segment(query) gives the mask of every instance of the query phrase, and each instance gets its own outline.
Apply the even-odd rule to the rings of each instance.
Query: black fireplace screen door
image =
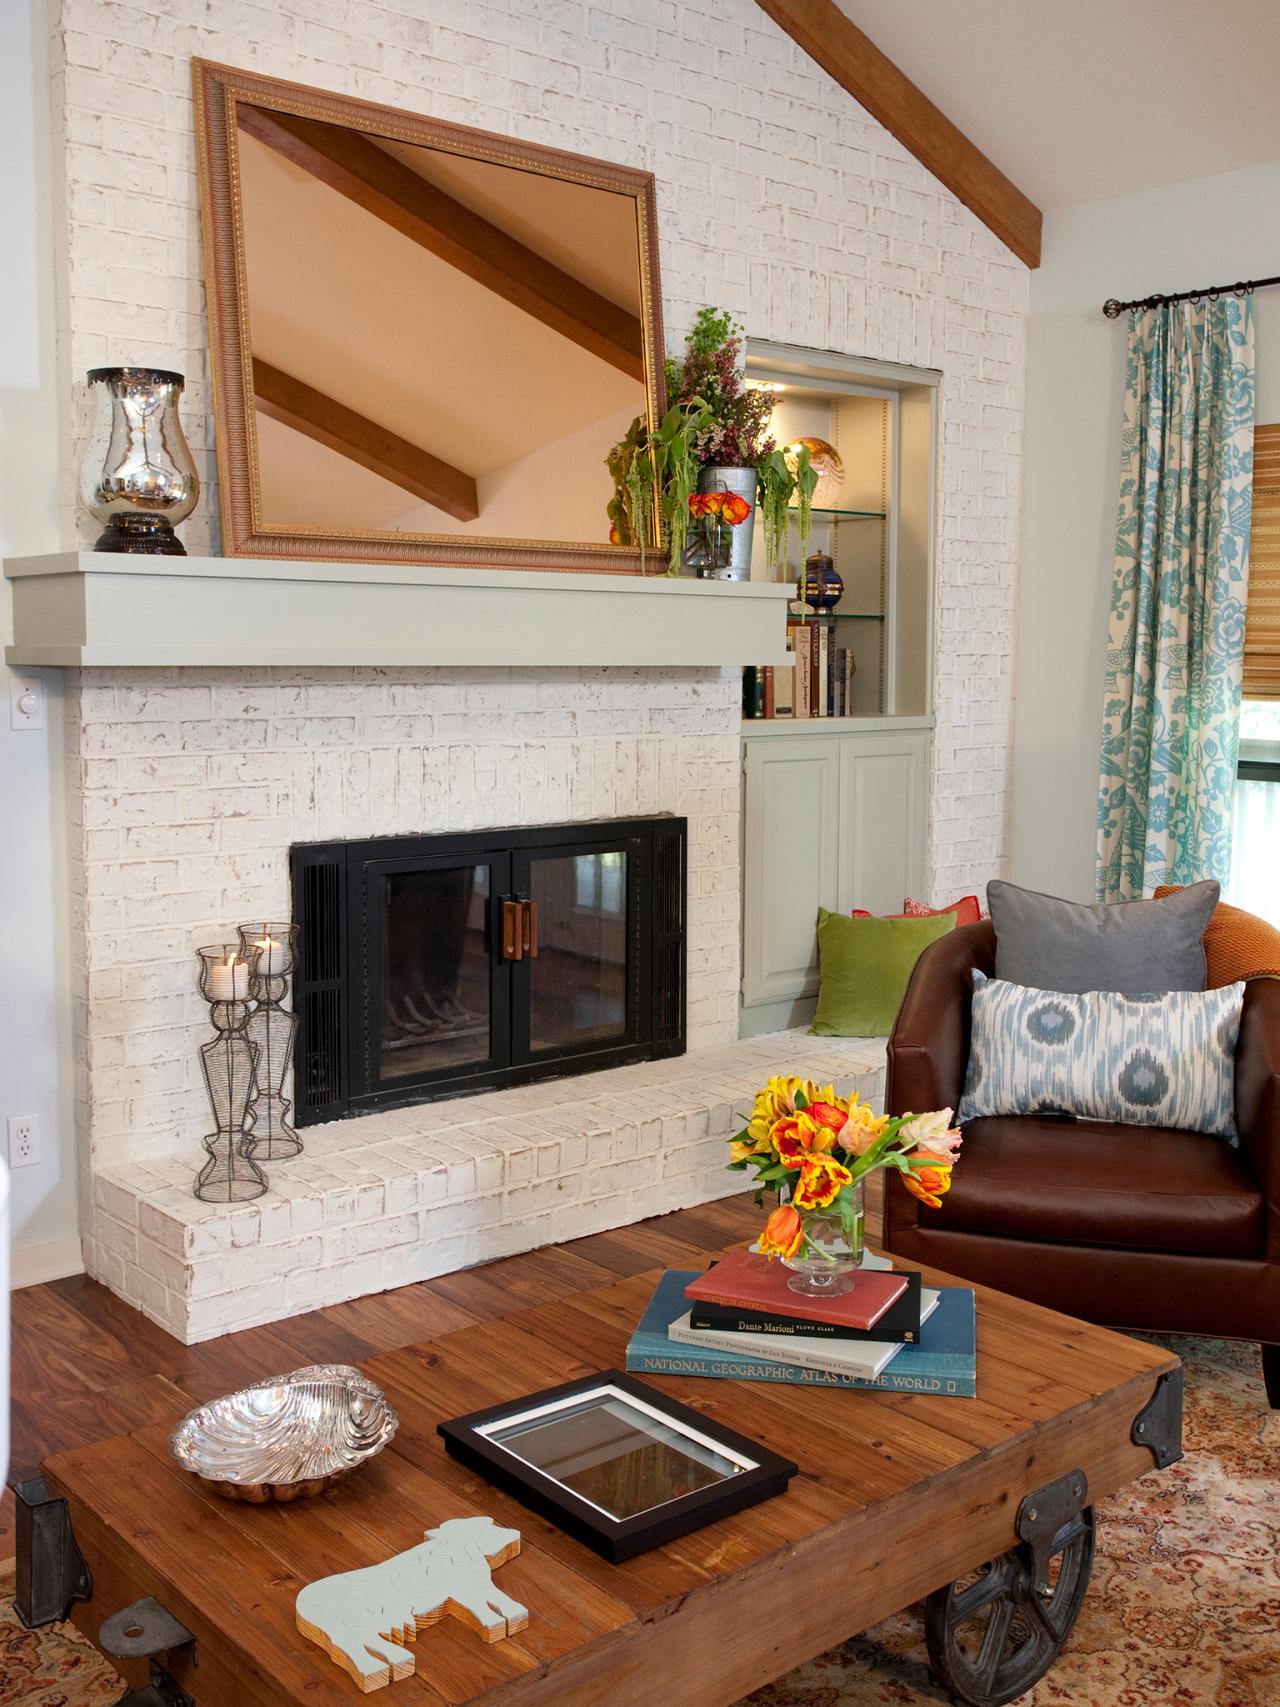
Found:
[[[308,1122],[391,1103],[412,1102],[682,1052],[684,1028],[684,819],[657,819],[528,830],[301,846],[293,850],[295,916],[301,925],[300,1032],[296,1065],[298,1118]]]

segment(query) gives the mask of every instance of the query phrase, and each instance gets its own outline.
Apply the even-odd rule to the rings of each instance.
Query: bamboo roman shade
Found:
[[[1246,699],[1280,700],[1280,423],[1255,427],[1252,524],[1243,671],[1243,694]]]

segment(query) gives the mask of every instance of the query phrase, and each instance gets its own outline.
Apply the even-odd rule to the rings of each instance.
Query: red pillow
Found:
[[[931,908],[907,898],[904,902],[904,911],[896,915],[884,915],[893,918],[906,918],[938,916],[945,913],[955,914],[957,928],[981,922],[982,914],[980,903],[976,895],[969,895],[948,906],[940,908]],[[855,908],[850,915],[855,918],[869,918],[875,915]]]

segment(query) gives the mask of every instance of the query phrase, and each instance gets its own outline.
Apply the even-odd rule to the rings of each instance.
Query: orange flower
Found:
[[[780,1162],[787,1168],[798,1168],[806,1156],[831,1150],[835,1144],[835,1134],[828,1125],[821,1124],[806,1110],[782,1117],[773,1124],[769,1136]]]
[[[790,1258],[797,1252],[803,1240],[803,1223],[799,1212],[790,1205],[782,1205],[771,1213],[758,1240],[758,1250],[771,1259],[775,1257]]]
[[[696,518],[700,518],[708,513],[706,502],[707,495],[695,492],[689,495],[688,506],[691,515]]]
[[[751,512],[751,507],[747,500],[740,495],[726,492],[723,496],[722,513],[725,520],[732,526],[736,526],[744,522]]]
[[[941,1198],[950,1188],[952,1179],[952,1158],[924,1149],[916,1149],[905,1159],[912,1164],[911,1172],[903,1171],[902,1178],[906,1189],[929,1207],[940,1208]]]
[[[840,1132],[839,1141],[841,1147],[854,1156],[861,1157],[884,1132],[888,1124],[888,1117],[874,1115],[866,1104],[861,1103],[855,1095],[850,1102],[847,1121]]]
[[[793,1202],[798,1209],[805,1210],[825,1209],[832,1203],[842,1188],[852,1183],[852,1175],[848,1169],[828,1155],[811,1155],[800,1164],[800,1178],[793,1191]]]
[[[822,1100],[814,1100],[809,1102],[805,1111],[813,1121],[837,1134],[844,1128],[848,1117],[847,1111],[835,1103]]]

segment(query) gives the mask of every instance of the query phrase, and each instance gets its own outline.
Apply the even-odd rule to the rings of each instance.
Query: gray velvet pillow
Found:
[[[1207,973],[1203,937],[1221,890],[1216,879],[1197,883],[1163,899],[1110,904],[1078,904],[1022,888],[1005,881],[993,880],[987,888],[988,905],[996,937],[995,978],[1020,985],[1071,993],[1111,991],[1130,996],[1205,989]]]

